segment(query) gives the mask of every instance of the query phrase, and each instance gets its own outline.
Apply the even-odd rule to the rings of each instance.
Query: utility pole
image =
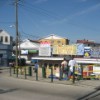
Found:
[[[16,16],[16,26],[15,24],[16,28],[16,67],[18,67],[18,36],[19,38],[18,29],[18,1],[20,0],[15,0],[15,6],[16,14],[15,12]]]

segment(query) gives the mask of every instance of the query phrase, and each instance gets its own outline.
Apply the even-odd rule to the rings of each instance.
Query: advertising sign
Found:
[[[100,57],[100,47],[92,47],[91,56],[92,57]]]
[[[40,45],[39,52],[39,56],[51,56],[51,49],[50,42],[48,42],[44,41],[46,42],[41,42]]]
[[[53,49],[53,53],[52,51],[53,54],[66,55],[76,55],[76,51],[77,49],[76,45],[65,45],[63,46],[54,46]]]
[[[82,44],[77,44],[77,55],[84,55],[84,45]]]
[[[84,57],[90,57],[91,55],[91,47],[84,47]]]
[[[21,50],[21,54],[28,54],[28,50]]]

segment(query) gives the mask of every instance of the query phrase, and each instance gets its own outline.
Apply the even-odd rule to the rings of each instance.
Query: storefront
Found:
[[[33,62],[37,60],[39,65],[39,70],[43,69],[44,67],[46,75],[48,78],[51,73],[51,67],[53,70],[53,75],[57,76],[58,74],[59,76],[59,68],[61,64],[61,62],[62,62],[64,58],[62,57],[32,57],[32,60]],[[40,70],[39,74],[42,74]]]
[[[77,58],[75,59],[79,66],[80,65],[82,69],[83,74],[82,72],[83,78],[85,78],[92,79],[90,78],[100,79],[100,59],[91,59],[87,58],[89,59],[83,58]]]

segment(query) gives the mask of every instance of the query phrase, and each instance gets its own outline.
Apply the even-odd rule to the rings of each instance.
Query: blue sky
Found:
[[[93,40],[96,42],[100,42],[100,0],[20,0],[19,3],[19,11],[18,15],[19,15],[18,21],[19,25],[19,31],[21,35],[21,39],[25,39],[27,38],[34,39],[38,39],[42,37],[47,36],[51,34],[53,34],[67,38],[73,43],[74,42],[76,42],[76,40],[81,39]],[[15,28],[10,26],[14,26],[15,24],[15,11],[14,0],[0,0],[0,29],[4,29],[6,31],[11,35],[14,37],[15,37]]]

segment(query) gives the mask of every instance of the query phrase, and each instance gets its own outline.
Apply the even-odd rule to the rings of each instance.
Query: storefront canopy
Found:
[[[94,59],[90,58],[92,59],[79,58],[75,58],[76,62],[82,64],[100,64],[100,59]]]
[[[32,57],[32,61],[33,59],[40,60],[63,60],[65,58],[61,57]]]

